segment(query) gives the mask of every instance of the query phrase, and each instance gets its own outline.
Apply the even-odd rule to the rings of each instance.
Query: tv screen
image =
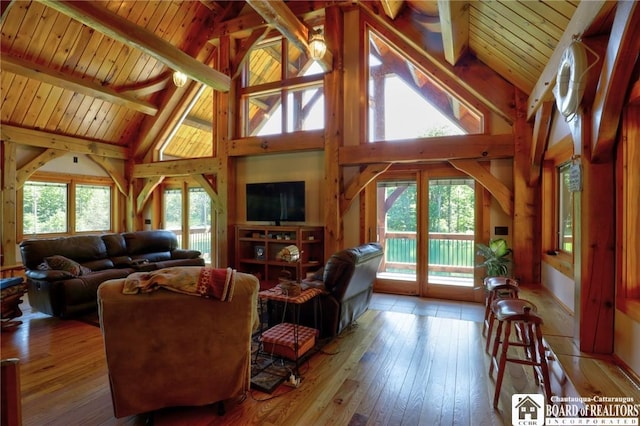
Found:
[[[305,222],[305,181],[293,181],[291,182],[251,183],[246,184],[246,215],[247,221],[262,221],[273,222],[277,225],[284,221],[289,222]]]

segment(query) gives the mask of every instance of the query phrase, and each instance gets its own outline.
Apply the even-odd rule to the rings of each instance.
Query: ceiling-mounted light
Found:
[[[173,74],[173,81],[176,87],[182,87],[186,84],[188,76],[182,72],[176,71]]]
[[[312,59],[317,60],[321,60],[324,56],[326,52],[327,48],[322,30],[321,28],[316,30],[312,30],[309,39],[309,45],[310,55]]]

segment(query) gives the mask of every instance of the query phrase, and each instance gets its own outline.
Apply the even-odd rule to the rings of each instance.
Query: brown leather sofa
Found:
[[[102,282],[112,279],[123,278],[134,272],[142,270],[146,271],[174,266],[205,266],[200,251],[179,249],[176,236],[173,232],[165,230],[151,230],[134,232],[24,240],[20,244],[20,251],[27,279],[29,303],[36,310],[54,316],[66,318],[97,309],[97,288]],[[54,256],[62,256],[71,261],[71,268],[59,269],[51,269],[46,259]],[[81,265],[80,272],[76,267],[73,263]]]
[[[231,300],[225,301],[174,292],[164,289],[142,294],[123,294],[124,279],[110,280],[99,286],[98,293],[99,318],[103,335],[114,414],[118,418],[157,410],[165,407],[206,405],[242,396],[249,390],[251,371],[251,337],[258,324],[257,306],[259,283],[255,276],[237,272],[235,276],[235,283]]]
[[[322,269],[317,272],[315,277],[303,280],[302,284],[311,286],[322,287],[326,290],[326,294],[321,295],[317,301],[312,300],[304,304],[300,310],[300,323],[307,326],[319,328],[321,338],[329,338],[338,335],[349,326],[368,309],[373,291],[377,271],[384,254],[382,246],[378,243],[368,243],[352,248],[348,248],[333,254]],[[282,317],[281,307],[272,304],[269,308],[269,319],[276,321]],[[314,314],[314,305],[318,301],[318,312]],[[289,316],[287,321],[296,321]]]

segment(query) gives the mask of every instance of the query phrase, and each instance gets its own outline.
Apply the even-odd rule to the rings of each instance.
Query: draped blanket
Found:
[[[217,268],[194,266],[185,266],[183,267],[170,267],[148,272],[138,272],[130,274],[125,280],[123,294],[134,294],[151,292],[161,288],[185,294],[217,299],[223,301],[232,301],[235,282],[235,270],[228,268]]]

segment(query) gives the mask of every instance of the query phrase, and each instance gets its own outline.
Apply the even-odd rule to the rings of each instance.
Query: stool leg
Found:
[[[483,325],[482,331],[482,335],[485,336],[488,328],[489,320],[491,313],[491,304],[493,300],[491,292],[488,292],[485,299],[485,309]]]
[[[497,361],[497,357],[498,349],[502,336],[501,337],[503,326],[503,321],[498,321],[496,332],[494,339],[493,347],[491,353],[491,362],[489,372],[489,376],[492,376],[493,371],[496,367]]]
[[[507,358],[507,354],[509,346],[510,333],[511,327],[511,321],[506,321],[506,327],[502,344],[502,349],[499,362],[497,376],[496,381],[496,385],[493,404],[494,408],[497,408],[499,400],[501,387],[505,371]],[[498,339],[498,336],[495,338]]]
[[[539,325],[535,325],[535,340],[537,348],[537,353],[539,358],[540,368],[542,374],[542,378],[546,400],[550,404],[552,395],[551,391],[549,370],[544,346],[542,338],[542,332]]]
[[[494,323],[495,321],[495,317],[491,311],[489,314],[488,325],[488,327],[486,339],[485,352],[489,354],[489,350],[491,342]]]

